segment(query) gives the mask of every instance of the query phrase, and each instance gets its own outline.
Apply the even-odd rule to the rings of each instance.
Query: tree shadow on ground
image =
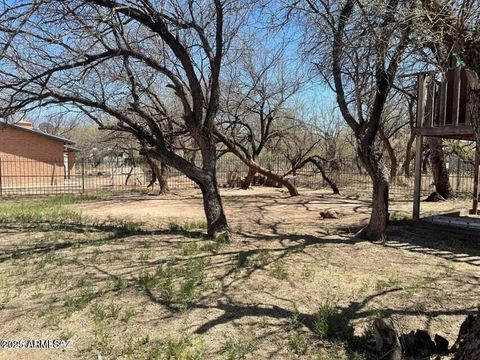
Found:
[[[445,231],[442,227],[429,226],[424,223],[410,220],[398,220],[390,222],[385,239],[373,243],[379,245],[417,253],[431,255],[455,262],[463,263],[475,266],[480,266],[480,234],[472,233],[472,237],[468,238],[461,232]],[[367,241],[356,237],[356,234],[363,228],[359,226],[347,226],[337,228],[339,234],[352,237],[352,243],[360,241]]]
[[[225,257],[239,260],[241,256],[249,260],[267,250],[273,255],[260,267],[252,266],[244,269],[233,281],[230,276],[237,270],[235,265],[223,272],[220,279],[222,285],[221,292],[224,298],[213,305],[205,301],[211,294],[204,295],[187,303],[187,309],[200,309],[208,311],[221,311],[221,314],[204,322],[195,329],[196,334],[204,334],[217,326],[234,321],[251,317],[260,319],[265,317],[284,320],[286,325],[292,317],[297,316],[301,323],[314,334],[318,334],[318,319],[317,314],[300,313],[295,310],[273,304],[264,303],[256,304],[240,303],[228,297],[227,291],[234,283],[245,280],[261,269],[276,263],[291,253],[302,252],[308,253],[308,247],[329,244],[353,245],[365,241],[354,236],[354,228],[339,228],[336,234],[331,235],[320,229],[321,235],[317,236],[309,234],[282,234],[278,228],[278,224],[271,224],[271,234],[254,234],[243,232],[239,234],[243,239],[267,242],[278,242],[279,246],[262,246],[240,252],[227,248],[212,252],[196,255],[195,259],[218,257]],[[203,232],[180,229],[132,229],[129,225],[99,224],[86,225],[77,223],[59,224],[42,223],[33,225],[2,225],[2,229],[9,231],[34,231],[46,232],[54,228],[73,233],[91,231],[106,235],[94,240],[85,239],[61,242],[48,242],[1,249],[0,263],[26,256],[40,255],[63,250],[73,247],[122,243],[139,236],[179,235],[194,240],[201,240],[204,236]],[[470,244],[448,237],[444,239],[434,232],[423,229],[418,230],[412,222],[394,222],[390,229],[387,241],[377,245],[392,247],[408,251],[418,252],[479,266],[472,258],[480,256],[480,250],[477,244]],[[334,320],[341,320],[349,327],[352,321],[370,319],[380,312],[383,316],[406,315],[424,316],[431,318],[442,315],[466,315],[476,310],[472,308],[461,308],[445,310],[431,310],[383,308],[372,310],[368,308],[368,304],[383,296],[401,291],[401,288],[395,287],[366,296],[360,301],[355,301],[345,306],[336,306]],[[112,288],[111,292],[117,292],[127,288],[146,296],[150,301],[163,306],[172,313],[176,313],[180,310],[177,305],[159,296],[157,292],[146,286],[143,280],[137,275],[144,270],[150,270],[163,265],[170,260],[181,260],[181,258],[148,261],[142,264],[135,263],[124,266],[124,270],[130,270],[119,275],[108,271],[96,265],[91,265],[96,271],[125,285],[120,288]],[[365,350],[367,345],[363,337],[346,334],[336,334],[340,340],[345,341],[352,351]],[[93,292],[87,300],[90,302],[106,294],[105,290]],[[97,277],[95,281],[103,281]]]
[[[62,242],[48,241],[23,245],[6,245],[0,246],[0,263],[25,256],[39,255],[48,253],[52,251],[63,250],[73,247],[77,247],[106,244],[125,241],[130,237],[135,236],[178,235],[194,239],[204,239],[208,236],[200,231],[183,229],[180,225],[174,229],[146,229],[134,226],[129,223],[112,224],[106,223],[85,224],[72,222],[68,223],[62,223],[43,222],[39,223],[19,224],[2,224],[0,233],[24,233],[33,232],[47,233],[53,231],[62,231],[68,233],[82,234],[89,233],[106,234],[98,239],[89,239],[66,241]]]
[[[444,227],[426,226],[423,222],[405,221],[392,222],[387,233],[387,240],[383,245],[389,247],[412,252],[426,254],[442,258],[450,261],[467,264],[475,266],[480,266],[480,249],[479,234],[472,233],[473,237],[468,238],[460,231],[445,231]]]

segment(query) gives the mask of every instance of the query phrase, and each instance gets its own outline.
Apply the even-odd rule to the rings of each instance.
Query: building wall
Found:
[[[68,170],[67,179],[71,179],[74,177],[76,164],[76,155],[75,151],[69,151],[68,154]]]
[[[2,187],[17,186],[19,185],[30,186],[50,184],[50,185],[63,184],[64,180],[64,144],[60,141],[54,141],[46,137],[18,129],[6,126],[7,127],[0,127],[0,147],[1,175]]]

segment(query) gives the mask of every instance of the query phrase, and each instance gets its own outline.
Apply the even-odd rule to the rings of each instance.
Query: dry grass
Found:
[[[3,223],[0,229],[0,339],[71,339],[72,347],[65,350],[0,350],[0,359],[92,359],[101,354],[104,359],[219,359],[267,358],[280,359],[367,359],[365,347],[371,336],[371,321],[378,316],[393,316],[405,331],[420,328],[445,336],[452,341],[464,316],[480,304],[480,245],[414,228],[408,223],[392,227],[386,243],[378,244],[357,240],[350,231],[364,221],[369,209],[365,201],[312,192],[298,198],[288,198],[280,191],[249,192],[227,192],[225,202],[235,232],[235,243],[217,244],[203,238],[205,223],[196,215],[201,203],[198,194],[162,198],[82,199],[93,201],[75,205],[76,199],[10,203],[0,206]],[[343,215],[340,220],[319,220],[318,211],[332,206]],[[410,203],[399,202],[393,205],[399,214],[404,214]],[[446,210],[466,206],[462,201],[442,205]],[[147,219],[143,211],[149,212],[148,223],[138,221]]]

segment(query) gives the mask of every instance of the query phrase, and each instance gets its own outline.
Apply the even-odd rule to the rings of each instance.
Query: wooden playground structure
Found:
[[[456,139],[473,141],[475,139],[473,126],[470,120],[470,116],[468,99],[469,89],[466,71],[458,66],[446,71],[442,79],[438,79],[439,73],[423,73],[419,75],[418,84],[418,92],[417,115],[415,131],[416,137],[415,170],[413,220],[420,220],[420,201],[423,137],[438,137],[446,139]],[[428,221],[439,225],[460,227],[478,230],[480,229],[480,219],[473,217],[440,217],[430,217]],[[478,216],[479,181],[480,149],[476,148],[474,166],[473,202],[469,214]]]

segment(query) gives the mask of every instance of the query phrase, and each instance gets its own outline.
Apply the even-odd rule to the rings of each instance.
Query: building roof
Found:
[[[0,121],[0,128],[3,126],[15,128],[15,129],[28,132],[33,133],[37,135],[43,136],[55,141],[63,142],[65,145],[69,145],[69,147],[76,150],[74,147],[75,146],[75,142],[71,140],[58,136],[46,133],[36,129],[23,127],[15,124],[11,124],[3,122]]]

